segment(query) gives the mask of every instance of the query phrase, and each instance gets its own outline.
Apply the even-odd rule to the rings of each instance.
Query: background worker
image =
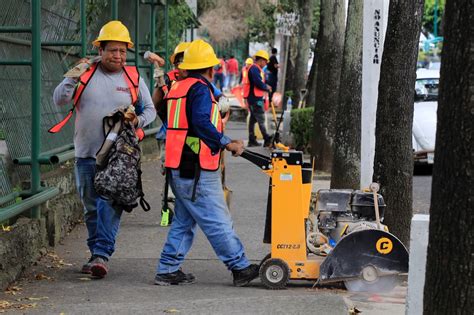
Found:
[[[248,84],[248,71],[250,67],[254,62],[254,60],[250,57],[245,60],[245,63],[241,70],[240,81],[240,83],[244,84]]]
[[[164,160],[165,148],[164,146],[166,137],[166,103],[164,102],[164,98],[174,82],[175,82],[186,77],[186,70],[179,69],[178,66],[182,61],[185,50],[189,47],[190,43],[188,42],[180,42],[175,48],[174,52],[170,57],[170,61],[173,65],[174,69],[165,74],[162,68],[159,67],[158,62],[158,58],[153,58],[157,55],[152,55],[147,59],[151,62],[155,63],[154,77],[155,83],[152,99],[158,115],[162,122],[162,126],[158,132],[156,138],[158,143],[160,158]]]
[[[237,60],[234,56],[235,55],[230,55],[230,59],[229,60],[228,59],[226,64],[227,74],[227,79],[228,83],[226,86],[227,90],[230,91],[237,84],[237,80],[239,75],[239,64]]]
[[[269,59],[268,66],[267,64],[268,78],[268,83],[271,87],[272,89],[269,94],[269,100],[272,101],[272,97],[277,88],[278,78],[278,73],[279,65],[277,57],[277,52],[278,52],[276,48],[272,48],[271,52],[272,54]]]
[[[264,97],[266,92],[270,92],[272,90],[270,86],[265,84],[265,75],[262,68],[266,66],[270,57],[267,52],[263,50],[258,50],[254,57],[256,61],[248,68],[248,80],[243,82],[244,98],[249,107],[250,115],[248,131],[249,137],[248,147],[257,146],[261,146],[256,139],[254,128],[257,122],[264,139],[264,146],[266,147],[271,145],[271,136],[267,133],[265,125]]]
[[[138,87],[131,85],[130,77],[139,78],[138,70],[134,67],[126,67],[127,48],[134,47],[127,28],[120,21],[111,21],[103,26],[97,39],[92,44],[99,48],[100,61],[94,65],[79,78],[65,78],[56,88],[53,96],[55,105],[67,105],[74,99],[77,110],[74,135],[76,184],[84,209],[84,215],[88,233],[87,244],[91,254],[89,261],[82,268],[82,273],[92,273],[93,276],[101,278],[107,274],[108,270],[107,262],[115,249],[115,241],[119,228],[122,209],[114,208],[111,201],[106,200],[97,194],[94,188],[94,178],[96,165],[95,158],[104,140],[103,124],[102,120],[104,116],[125,105],[134,103],[133,99],[137,97],[137,102],[143,104],[143,112],[138,116],[131,112],[126,114],[125,119],[140,128],[146,126],[155,119],[156,114],[148,88],[143,80],[138,81]],[[79,84],[85,80],[85,76],[90,76],[87,85]]]
[[[234,285],[243,287],[258,276],[259,266],[250,263],[246,257],[242,243],[234,231],[232,221],[224,197],[219,169],[220,151],[224,148],[239,156],[244,149],[242,140],[232,140],[222,134],[222,121],[217,104],[212,93],[211,83],[214,72],[213,67],[220,62],[215,55],[213,48],[207,43],[201,40],[194,40],[185,52],[183,62],[178,67],[188,71],[188,76],[183,80],[177,82],[173,85],[166,98],[168,103],[168,125],[165,164],[170,175],[170,183],[175,196],[175,215],[158,263],[155,284],[162,285],[194,283],[196,278],[191,274],[185,274],[180,268],[193,243],[197,225],[201,228],[219,258],[233,274]]]
[[[215,86],[217,87],[222,91],[224,90],[225,84],[226,69],[225,56],[222,57],[224,58],[219,59],[219,63],[218,64],[214,66],[214,76],[212,81]]]

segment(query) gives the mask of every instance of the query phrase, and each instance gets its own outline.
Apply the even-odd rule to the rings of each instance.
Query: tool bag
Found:
[[[135,133],[135,129],[132,125],[124,121],[124,110],[120,109],[103,119],[105,139],[96,156],[96,172],[94,180],[95,189],[98,194],[113,201],[113,207],[129,212],[138,206],[138,199],[141,206],[145,211],[150,210],[150,205],[145,201],[142,187],[140,162],[141,154],[141,150],[138,143],[139,141]]]

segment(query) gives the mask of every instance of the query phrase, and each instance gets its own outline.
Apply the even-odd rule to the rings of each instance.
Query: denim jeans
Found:
[[[250,264],[245,255],[243,245],[233,229],[233,224],[224,197],[221,180],[221,175],[219,171],[214,172],[202,171],[196,188],[195,201],[191,200],[193,191],[194,179],[179,178],[179,170],[171,170],[170,183],[175,196],[175,215],[157,266],[157,273],[169,273],[177,271],[184,260],[193,243],[197,225],[202,229],[218,257],[230,270],[238,270],[247,268]]]
[[[76,184],[79,195],[84,208],[84,218],[88,232],[87,245],[92,255],[99,255],[108,258],[112,255],[115,249],[115,241],[119,228],[122,210],[117,210],[112,207],[111,202],[104,199],[97,194],[94,187],[94,178],[96,166],[96,159],[88,158],[76,158],[75,165]]]

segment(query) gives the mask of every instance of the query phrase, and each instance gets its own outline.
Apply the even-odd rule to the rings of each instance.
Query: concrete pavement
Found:
[[[350,294],[341,287],[325,288],[312,288],[313,282],[291,282],[286,290],[274,291],[265,289],[257,278],[248,288],[233,288],[231,274],[217,258],[204,235],[199,231],[192,249],[183,266],[184,272],[193,272],[198,280],[194,285],[163,287],[153,285],[156,264],[169,228],[159,226],[163,177],[159,175],[160,163],[156,156],[149,156],[143,164],[143,181],[146,197],[153,209],[147,213],[138,208],[130,214],[124,213],[116,251],[110,262],[110,272],[105,279],[95,280],[79,273],[80,266],[87,260],[89,254],[85,244],[86,232],[84,224],[78,225],[55,251],[45,254],[39,263],[26,272],[25,278],[13,286],[9,293],[4,293],[0,298],[26,308],[17,312],[32,314],[131,314],[168,313],[195,314],[348,314],[348,308],[355,307],[365,314],[404,314],[405,287],[399,287],[389,296],[373,294]],[[233,191],[231,210],[235,228],[245,247],[247,256],[254,262],[259,262],[269,251],[268,245],[262,243],[268,179],[256,166],[241,158],[235,158],[228,155],[226,161],[227,186]],[[245,124],[231,121],[226,131],[233,139],[246,138]],[[328,187],[329,181],[317,181],[313,189]],[[251,148],[259,153],[269,153],[264,148]]]

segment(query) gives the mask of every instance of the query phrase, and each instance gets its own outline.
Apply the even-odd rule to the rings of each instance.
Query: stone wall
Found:
[[[42,254],[46,253],[47,248],[55,247],[77,223],[83,219],[82,207],[76,190],[73,161],[69,161],[52,171],[42,175],[43,182],[50,187],[56,186],[60,189],[61,193],[41,206],[42,216],[41,220],[35,220],[24,217],[19,218],[11,227],[11,231],[4,231],[0,228],[0,288],[4,289],[21,275],[23,271],[34,263]],[[142,147],[144,157],[156,153],[157,149],[155,137],[151,136],[143,140]]]

